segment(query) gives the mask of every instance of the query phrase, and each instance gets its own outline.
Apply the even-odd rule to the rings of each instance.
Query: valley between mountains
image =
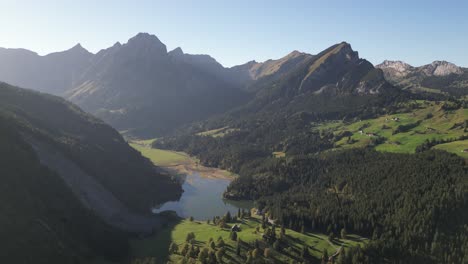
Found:
[[[421,66],[412,66],[400,61],[386,61],[375,66],[365,59],[346,42],[337,43],[315,54],[293,51],[282,58],[225,67],[208,55],[186,54],[180,47],[171,51],[154,35],[140,32],[125,43],[117,43],[94,54],[78,44],[71,49],[42,56],[29,50],[0,48],[0,220],[0,259],[6,263],[207,263],[468,263],[468,69],[442,60]]]

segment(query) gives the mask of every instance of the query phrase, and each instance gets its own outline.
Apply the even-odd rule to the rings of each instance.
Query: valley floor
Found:
[[[232,180],[236,175],[228,171],[217,168],[208,167],[201,165],[197,159],[189,156],[188,154],[181,152],[151,148],[152,140],[147,140],[143,141],[131,141],[130,145],[152,161],[156,165],[163,169],[172,175],[184,175],[194,173],[199,173],[202,177],[227,179]]]
[[[281,250],[275,250],[262,239],[265,230],[261,226],[261,218],[257,216],[243,218],[234,223],[230,223],[224,228],[214,225],[212,221],[198,221],[182,220],[165,228],[160,232],[151,237],[143,239],[136,239],[131,242],[133,263],[166,263],[166,259],[171,263],[177,263],[184,258],[181,252],[186,242],[187,233],[194,232],[195,238],[192,244],[200,249],[209,248],[209,240],[212,239],[216,242],[221,238],[225,243],[223,261],[227,263],[245,263],[247,251],[254,250],[254,241],[259,240],[261,256],[258,258],[266,260],[263,253],[264,248],[269,248],[271,255],[267,257],[275,263],[288,263],[291,261],[302,261],[301,253],[304,246],[309,246],[310,259],[318,261],[326,250],[330,256],[342,248],[348,250],[353,247],[367,243],[367,239],[356,235],[348,235],[346,239],[335,239],[331,242],[325,234],[307,232],[301,233],[286,228],[285,236],[281,243]],[[242,230],[236,233],[242,242],[240,255],[236,254],[237,242],[230,239],[231,227],[235,224],[239,225]],[[178,245],[178,252],[173,254],[169,254],[169,247],[172,242]],[[276,227],[276,237],[280,237],[280,228]],[[221,247],[216,246],[215,251]]]

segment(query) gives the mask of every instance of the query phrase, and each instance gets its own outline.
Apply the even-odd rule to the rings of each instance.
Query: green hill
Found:
[[[411,106],[411,111],[407,108],[399,113],[379,116],[378,118],[367,119],[356,122],[331,121],[316,125],[316,127],[322,134],[330,132],[336,137],[335,148],[342,149],[371,146],[380,151],[404,153],[414,153],[418,147],[428,141],[434,140],[440,141],[440,145],[446,141],[457,141],[450,145],[458,145],[458,147],[452,147],[440,148],[462,156],[466,156],[462,145],[468,135],[467,127],[468,115],[468,109],[461,108],[447,109],[450,103],[426,101],[417,101],[406,104]]]

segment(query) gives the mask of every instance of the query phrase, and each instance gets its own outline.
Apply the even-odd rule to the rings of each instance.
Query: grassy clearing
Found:
[[[456,141],[448,143],[437,145],[433,148],[444,150],[448,152],[454,153],[461,156],[466,159],[468,159],[468,152],[464,152],[465,149],[468,149],[468,140],[463,140],[465,141]]]
[[[202,136],[210,136],[215,138],[218,137],[223,137],[226,135],[235,131],[239,131],[239,129],[234,128],[230,128],[226,126],[221,128],[211,130],[198,133],[197,135]]]
[[[281,151],[277,151],[272,153],[274,157],[279,158],[281,158],[286,157],[286,153]]]
[[[148,139],[146,140],[132,140],[131,143],[132,143],[144,146],[150,147],[157,139]]]
[[[336,136],[346,132],[352,132],[351,137],[343,137],[335,143],[335,148],[346,148],[365,147],[370,145],[375,137],[381,137],[385,138],[384,143],[377,145],[376,150],[382,151],[404,153],[414,153],[417,146],[423,144],[426,140],[437,139],[455,139],[467,134],[464,129],[464,123],[468,118],[468,109],[461,109],[450,111],[446,111],[442,109],[441,104],[419,101],[419,108],[409,113],[405,113],[383,116],[373,119],[363,120],[350,124],[346,124],[341,121],[330,122],[318,125],[316,128],[322,131],[332,131]],[[450,151],[463,156],[460,151]],[[400,129],[408,125],[410,129]],[[452,148],[446,147],[450,150]]]
[[[187,154],[180,152],[150,148],[140,144],[134,143],[129,144],[138,151],[144,156],[150,159],[155,165],[160,166],[174,166],[180,164],[189,162],[190,158]]]
[[[301,261],[300,253],[304,245],[309,246],[311,255],[318,260],[326,249],[329,254],[334,254],[339,247],[349,248],[366,243],[367,239],[354,235],[350,235],[345,239],[335,239],[334,242],[329,242],[328,237],[322,234],[312,233],[307,232],[303,234],[286,228],[286,235],[281,244],[281,251],[274,250],[262,240],[263,230],[261,227],[261,219],[254,217],[244,219],[236,223],[241,225],[241,231],[237,233],[239,238],[244,242],[241,251],[241,256],[236,256],[236,250],[237,242],[230,239],[230,228],[233,224],[229,224],[227,228],[221,228],[211,223],[209,224],[204,221],[194,221],[184,220],[166,228],[151,238],[133,240],[131,243],[133,258],[138,259],[146,259],[157,256],[163,256],[158,259],[163,263],[166,258],[172,263],[178,262],[183,258],[180,253],[169,255],[168,252],[169,244],[173,242],[179,245],[179,252],[185,242],[187,234],[191,232],[195,233],[195,240],[194,245],[202,248],[209,247],[208,241],[212,238],[216,242],[220,236],[226,244],[224,248],[227,255],[223,258],[226,263],[245,263],[246,254],[247,250],[253,249],[252,243],[256,240],[260,241],[260,248],[270,247],[273,257],[274,263],[288,263],[290,260]],[[280,237],[280,228],[276,228],[276,236]]]

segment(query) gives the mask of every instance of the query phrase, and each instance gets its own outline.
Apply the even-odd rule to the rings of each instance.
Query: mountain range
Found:
[[[393,84],[416,92],[421,91],[436,93],[442,93],[457,96],[464,96],[468,95],[468,69],[460,67],[452,63],[445,61],[435,61],[430,64],[417,67],[412,66],[402,61],[389,61],[387,60],[375,67],[382,69],[387,80]]]
[[[388,86],[380,73],[367,61],[360,59],[347,43],[337,44],[316,55],[295,51],[278,60],[269,60],[261,63],[252,61],[242,65],[226,68],[208,55],[193,55],[184,53],[180,47],[168,53],[166,47],[156,36],[145,33],[140,33],[123,44],[118,43],[95,54],[90,53],[79,44],[69,50],[42,56],[24,49],[0,49],[0,80],[15,85],[61,96],[107,122],[120,131],[135,136],[146,136],[165,135],[186,124],[220,114],[247,103],[262,93],[271,93],[266,88],[273,82],[290,78],[300,78],[291,93],[302,93],[308,91],[318,94],[333,94],[346,92],[358,94],[377,94],[382,87]]]
[[[347,228],[373,238],[365,252],[369,256],[397,262],[409,256],[417,263],[438,263],[447,256],[446,251],[459,259],[463,252],[453,245],[466,245],[468,240],[458,236],[466,225],[466,200],[461,198],[467,192],[465,160],[455,155],[430,148],[440,146],[463,157],[458,145],[466,142],[467,120],[465,99],[468,92],[468,70],[442,60],[417,68],[400,61],[386,61],[374,67],[346,42],[337,43],[316,54],[294,51],[279,59],[262,62],[251,61],[228,69],[208,55],[186,54],[180,47],[171,51],[154,35],[139,33],[123,44],[118,43],[93,55],[79,44],[68,50],[43,56],[24,49],[0,49],[0,92],[0,176],[0,224],[2,224],[0,246],[7,254],[1,257],[10,263],[89,263],[98,258],[120,261],[128,257],[129,238],[153,233],[166,224],[167,216],[150,214],[150,207],[180,197],[181,186],[129,146],[124,137],[154,138],[153,147],[182,151],[196,157],[204,165],[223,168],[239,174],[224,194],[225,198],[258,200],[292,229],[304,228],[306,223],[328,233]],[[394,197],[411,206],[401,210]],[[374,150],[406,153],[398,154],[379,153]],[[425,193],[423,204],[418,193]],[[412,225],[400,226],[405,220]]]

